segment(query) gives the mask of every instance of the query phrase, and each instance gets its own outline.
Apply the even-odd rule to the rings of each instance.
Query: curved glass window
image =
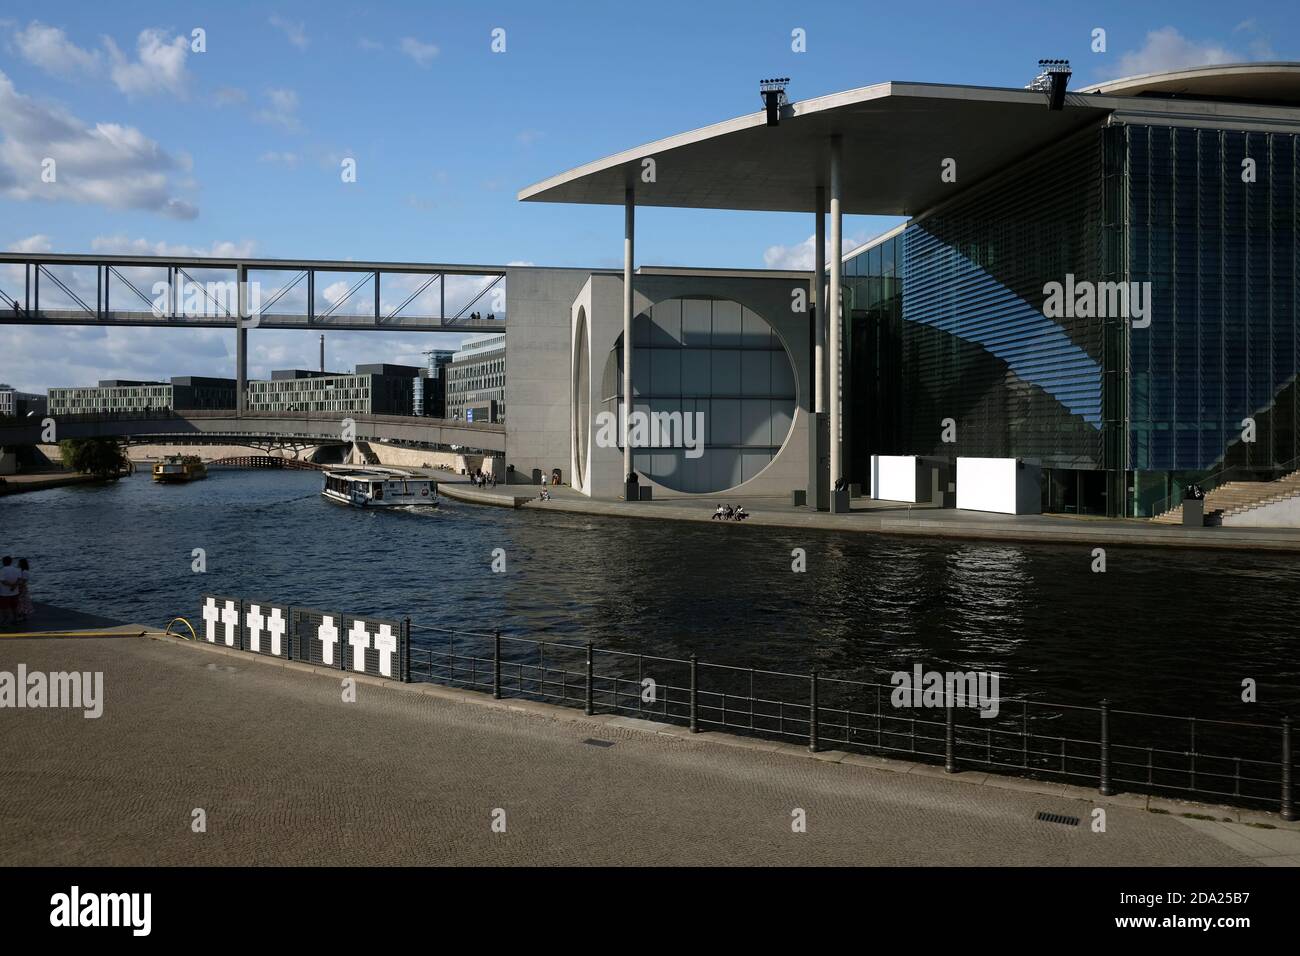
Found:
[[[666,299],[635,318],[633,326],[633,377],[634,411],[644,417],[650,448],[633,438],[634,469],[669,489],[690,493],[709,493],[727,490],[755,477],[769,464],[786,441],[792,427],[797,395],[793,365],[780,339],[760,315],[732,300],[697,297]],[[602,385],[603,408],[621,421],[623,380],[621,335],[607,360]]]

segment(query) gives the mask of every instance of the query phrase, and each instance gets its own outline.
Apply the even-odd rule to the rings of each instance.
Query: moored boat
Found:
[[[366,467],[326,470],[321,495],[330,500],[360,508],[415,506],[438,507],[437,484],[434,479],[398,469]]]
[[[206,464],[197,456],[189,455],[171,455],[163,458],[153,464],[152,475],[153,481],[163,483],[178,483],[207,478]]]

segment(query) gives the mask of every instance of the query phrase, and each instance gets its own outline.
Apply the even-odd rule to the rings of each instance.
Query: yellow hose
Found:
[[[163,632],[164,636],[176,636],[185,639],[184,635],[177,633],[173,635],[171,629],[172,625],[178,622],[182,623],[189,629],[191,637],[187,640],[198,640],[195,630],[188,620],[182,617],[176,617],[170,621]]]

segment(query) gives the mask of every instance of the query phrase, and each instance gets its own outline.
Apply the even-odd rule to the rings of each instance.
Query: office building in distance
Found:
[[[448,418],[478,422],[506,422],[506,335],[497,332],[467,337],[454,354],[448,367],[447,396]]]

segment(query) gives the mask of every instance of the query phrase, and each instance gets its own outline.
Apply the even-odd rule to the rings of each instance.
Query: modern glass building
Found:
[[[1272,479],[1300,467],[1295,380],[1300,350],[1297,328],[1297,137],[1296,133],[1117,122],[1110,118],[1045,149],[849,255],[845,263],[845,321],[851,365],[848,426],[850,479],[866,484],[871,454],[1024,458],[1041,463],[1044,511],[1143,516],[1162,509],[1191,481],[1217,484],[1229,478]],[[1051,283],[1079,291],[1062,316],[1049,300]]]
[[[1127,78],[1070,91],[1064,61],[1044,61],[1028,86],[982,86],[892,81],[795,101],[760,90],[765,109],[624,150],[534,183],[518,194],[525,201],[623,206],[623,285],[644,296],[633,258],[637,206],[808,213],[826,257],[814,264],[806,345],[793,336],[786,343],[797,363],[810,354],[816,373],[796,390],[797,419],[808,418],[806,500],[831,511],[848,511],[853,486],[868,488],[874,455],[918,457],[917,470],[961,487],[959,458],[1002,459],[997,478],[971,463],[969,489],[997,485],[998,496],[966,498],[969,508],[1003,510],[1009,475],[1033,472],[1044,512],[1142,516],[1164,512],[1192,481],[1208,488],[1232,479],[1269,480],[1300,469],[1297,314],[1300,63],[1219,64]],[[844,215],[898,216],[904,225],[862,248],[843,254]],[[657,477],[661,462],[625,456],[622,469]],[[640,167],[650,156],[672,174],[639,186]],[[632,354],[644,350],[652,372],[661,348],[636,341],[619,346]],[[1031,504],[1016,479],[1014,514]],[[623,299],[625,323],[642,310]]]

